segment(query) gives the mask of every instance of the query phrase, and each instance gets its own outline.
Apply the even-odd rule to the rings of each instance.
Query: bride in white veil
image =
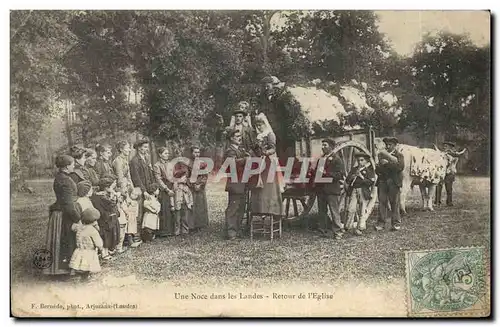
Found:
[[[254,119],[254,124],[257,134],[256,138],[257,144],[255,151],[256,155],[261,157],[266,164],[265,168],[259,177],[258,185],[252,190],[251,194],[252,212],[262,214],[273,215],[279,217],[283,216],[284,211],[283,208],[282,194],[284,190],[283,175],[277,170],[275,165],[272,170],[270,166],[279,164],[278,158],[276,154],[276,137],[270,124],[265,114],[259,113]],[[274,175],[269,177],[269,174]]]

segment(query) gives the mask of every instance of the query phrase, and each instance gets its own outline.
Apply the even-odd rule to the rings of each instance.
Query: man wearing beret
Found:
[[[396,148],[398,143],[398,139],[394,137],[387,137],[383,139],[387,150],[381,150],[378,155],[379,163],[376,168],[376,172],[378,176],[377,185],[378,189],[379,211],[379,217],[375,227],[377,231],[384,230],[388,214],[390,213],[391,217],[392,230],[398,230],[401,228],[400,205],[400,195],[403,177],[402,172],[404,168],[404,157]]]
[[[318,198],[318,208],[320,217],[318,229],[323,235],[327,235],[328,215],[328,207],[332,215],[332,229],[335,239],[341,239],[343,234],[344,227],[341,221],[341,217],[339,209],[339,202],[341,193],[343,188],[342,183],[345,171],[343,162],[333,151],[336,144],[333,139],[324,139],[322,142],[322,150],[323,152],[324,168],[319,163],[317,169],[321,171],[321,177],[326,178],[332,178],[332,182],[318,183],[316,185],[316,190]],[[315,176],[319,176],[318,172]]]

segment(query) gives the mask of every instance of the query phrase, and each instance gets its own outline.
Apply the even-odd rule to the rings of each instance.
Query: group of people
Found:
[[[313,188],[318,200],[319,221],[317,230],[323,235],[333,233],[334,239],[341,239],[347,231],[357,235],[363,235],[368,217],[367,206],[372,196],[371,190],[376,187],[378,192],[379,214],[375,229],[379,231],[385,229],[386,221],[390,222],[392,230],[396,231],[401,229],[400,198],[405,164],[403,155],[397,150],[398,139],[393,136],[382,139],[386,147],[378,152],[378,163],[374,168],[370,161],[370,155],[362,152],[354,154],[357,163],[347,174],[342,160],[334,151],[336,144],[335,140],[329,138],[322,140],[323,166],[312,166],[308,176],[316,176],[319,168],[323,177],[331,178],[331,182],[308,185]],[[245,202],[252,214],[273,215],[275,220],[283,217],[283,207],[282,194],[284,190],[283,177],[280,173],[270,169],[270,163],[277,163],[276,152],[276,137],[265,114],[256,110],[249,111],[249,103],[242,101],[234,112],[226,134],[229,143],[225,155],[236,159],[238,174],[238,183],[228,179],[226,189],[229,194],[228,206],[225,213],[227,236],[230,240],[242,234],[240,224],[244,217]],[[256,178],[245,181],[241,178],[248,159],[255,156],[262,157],[266,164],[266,169]],[[271,104],[273,95],[272,90],[282,84],[275,76],[262,79],[266,90],[270,90],[269,100]],[[454,173],[447,173],[444,182],[447,192],[447,205],[452,205],[452,186],[454,179]],[[344,222],[341,216],[340,207],[340,200],[345,191],[347,198],[346,208],[347,214]],[[445,142],[445,152],[453,155],[452,142]],[[441,186],[436,195],[436,203],[441,202]],[[275,178],[266,179],[271,171]],[[329,210],[332,218],[327,215]]]
[[[375,174],[379,175],[377,186],[380,192],[381,205],[379,222],[385,222],[388,215],[388,203],[392,204],[395,198],[393,190],[400,187],[401,180],[397,177],[404,167],[404,160],[393,152],[394,138],[384,139],[388,147],[388,151],[382,151],[380,165],[372,167],[369,154],[361,152],[355,154],[357,163],[346,176],[344,163],[334,151],[336,144],[335,140],[328,138],[322,140],[323,165],[312,165],[307,174],[308,179],[319,175],[323,178],[330,178],[330,182],[313,182],[307,187],[312,187],[318,199],[319,219],[317,229],[324,237],[332,233],[335,239],[341,239],[346,232],[351,232],[356,235],[361,235],[366,226],[367,214],[355,215],[360,212],[364,213],[371,196],[371,190],[375,182]],[[244,125],[246,114],[240,107],[234,112],[235,123],[227,133],[229,144],[225,154],[226,158],[231,157],[235,159],[239,178],[236,182],[228,178],[226,184],[228,195],[228,206],[225,213],[227,238],[232,239],[242,235],[244,230],[240,224],[244,217],[245,202],[253,215],[273,216],[274,220],[282,219],[284,215],[282,195],[285,189],[283,176],[279,170],[271,168],[273,164],[279,164],[275,154],[276,138],[264,114],[260,113],[254,118],[255,130],[249,128],[250,124]],[[260,155],[266,164],[262,172],[246,181],[243,177],[243,168],[248,167],[247,161]],[[344,224],[340,213],[341,197],[345,191],[348,197],[347,210],[347,218]],[[393,218],[393,227],[399,230],[400,224],[399,215]],[[293,170],[290,178],[294,179],[301,169]],[[270,173],[275,174],[274,178],[268,178]],[[331,220],[328,214],[328,209],[331,214]]]
[[[130,161],[131,145],[126,141],[117,142],[115,157],[110,145],[98,145],[95,150],[76,146],[72,147],[68,153],[57,156],[55,163],[58,170],[55,176],[53,187],[57,200],[50,208],[50,215],[46,243],[46,249],[52,253],[52,263],[43,273],[51,275],[80,274],[84,277],[101,270],[100,262],[109,260],[131,248],[135,248],[144,242],[148,242],[157,237],[184,236],[208,226],[208,212],[205,188],[208,176],[202,172],[195,178],[190,178],[193,170],[193,164],[200,155],[200,146],[192,146],[190,162],[179,162],[171,163],[170,153],[167,147],[158,148],[159,159],[153,166],[150,161],[149,144],[148,140],[139,140],[134,146],[136,153]]]
[[[228,192],[228,204],[225,215],[227,239],[234,239],[242,234],[243,229],[241,225],[245,212],[245,208],[249,203],[251,212],[256,215],[272,216],[279,220],[284,214],[282,195],[284,191],[283,177],[280,172],[271,168],[277,166],[278,160],[276,153],[276,137],[265,114],[259,112],[254,118],[254,129],[248,115],[247,109],[249,106],[247,102],[241,102],[233,114],[234,119],[226,131],[228,143],[224,159],[231,158],[235,160],[237,179],[228,178],[226,182],[226,192]],[[243,178],[248,158],[260,158],[260,161],[253,162],[257,165],[261,164],[264,169],[257,175],[252,175],[246,182]]]
[[[203,163],[196,169],[193,164],[200,158],[200,146],[190,148],[190,161],[172,163],[168,147],[160,147],[157,151],[159,159],[153,166],[150,161],[149,142],[143,139],[134,144],[136,154],[129,160],[132,149],[127,141],[118,142],[114,156],[111,145],[99,145],[94,149],[71,147],[70,153],[58,156],[55,161],[58,171],[55,176],[53,187],[57,201],[51,206],[46,248],[53,254],[52,264],[44,273],[53,275],[81,273],[85,277],[91,273],[100,271],[100,262],[112,259],[116,255],[159,237],[186,235],[208,226],[208,210],[205,189],[209,173]],[[324,237],[332,233],[335,239],[341,239],[346,232],[362,236],[368,217],[367,206],[372,196],[373,187],[378,188],[379,214],[375,229],[383,230],[389,219],[393,230],[401,229],[399,206],[404,158],[397,150],[398,140],[393,137],[383,138],[386,148],[378,152],[378,164],[374,168],[367,153],[354,153],[357,163],[347,173],[344,163],[335,150],[336,141],[327,137],[321,141],[323,165],[312,166],[307,177],[320,175],[331,180],[312,184],[312,188],[317,195],[319,216],[317,229]],[[279,140],[268,119],[269,111],[251,110],[249,102],[241,101],[233,112],[231,120],[224,132],[227,141],[224,157],[233,161],[236,169],[236,179],[227,178],[225,190],[228,194],[228,203],[225,213],[225,237],[230,240],[242,237],[247,226],[241,225],[247,210],[254,216],[273,217],[276,222],[284,217],[283,194],[286,186],[278,158],[277,144]],[[273,92],[283,84],[273,75],[262,80],[268,95],[264,101],[287,102],[286,92]],[[445,183],[448,196],[447,204],[451,204],[451,190],[454,176],[447,176]],[[345,221],[340,215],[340,200],[344,192],[347,196]],[[255,164],[265,167],[256,174],[244,178],[246,168],[256,169]]]

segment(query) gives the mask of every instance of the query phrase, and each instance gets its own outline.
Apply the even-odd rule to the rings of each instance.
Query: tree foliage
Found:
[[[480,135],[482,139],[489,138],[489,98],[490,78],[489,74],[490,62],[490,52],[489,47],[481,48],[475,47],[467,36],[447,33],[441,33],[435,36],[427,35],[417,47],[414,55],[409,59],[406,71],[405,100],[407,104],[403,121],[408,127],[422,130],[426,136],[435,137],[441,133],[447,138],[456,138],[461,130],[467,130]]]
[[[475,47],[466,36],[447,33],[426,36],[410,58],[399,57],[385,41],[377,26],[377,16],[371,11],[73,11],[12,11],[11,16],[11,76],[12,156],[16,159],[18,147],[21,165],[27,165],[44,121],[56,107],[53,102],[60,100],[71,101],[78,118],[72,127],[77,142],[92,143],[97,139],[137,131],[162,144],[167,141],[183,145],[194,142],[210,145],[216,144],[219,138],[214,131],[220,114],[227,122],[235,105],[242,100],[250,101],[253,106],[261,106],[260,79],[268,74],[276,75],[288,84],[300,84],[316,79],[324,81],[329,92],[338,93],[341,85],[366,83],[365,93],[368,105],[375,110],[354,111],[338,123],[326,121],[312,128],[340,133],[344,124],[373,127],[385,135],[397,128],[416,131],[422,137],[431,138],[441,132],[450,137],[467,130],[485,141],[489,138],[490,106],[490,47]],[[298,137],[303,134],[305,123],[298,107],[293,103],[293,112],[273,113],[282,118],[279,129]],[[388,91],[398,98],[398,106],[387,105],[378,95]],[[281,24],[277,29],[271,25],[279,16]],[[401,107],[401,116],[393,113]]]
[[[54,102],[58,95],[58,85],[67,78],[61,63],[61,57],[71,44],[73,38],[67,29],[67,19],[73,13],[60,11],[11,11],[10,51],[11,63],[10,79],[11,109],[11,132],[12,178],[14,182],[21,179],[20,168],[29,166],[36,145],[35,140],[37,140],[43,125],[51,115],[54,107]]]
[[[378,78],[381,69],[384,65],[384,57],[390,48],[377,28],[377,16],[371,11],[317,11],[307,14],[295,11],[289,14],[287,22],[281,32],[277,33],[280,46],[289,52],[293,63],[297,66],[310,78],[319,78],[344,83],[353,79],[370,83]]]

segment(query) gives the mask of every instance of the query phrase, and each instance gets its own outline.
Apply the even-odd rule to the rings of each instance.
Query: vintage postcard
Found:
[[[491,255],[491,55],[489,11],[246,10],[219,11],[187,10],[11,10],[10,15],[10,138],[11,186],[10,233],[11,315],[19,318],[52,317],[490,317]]]

